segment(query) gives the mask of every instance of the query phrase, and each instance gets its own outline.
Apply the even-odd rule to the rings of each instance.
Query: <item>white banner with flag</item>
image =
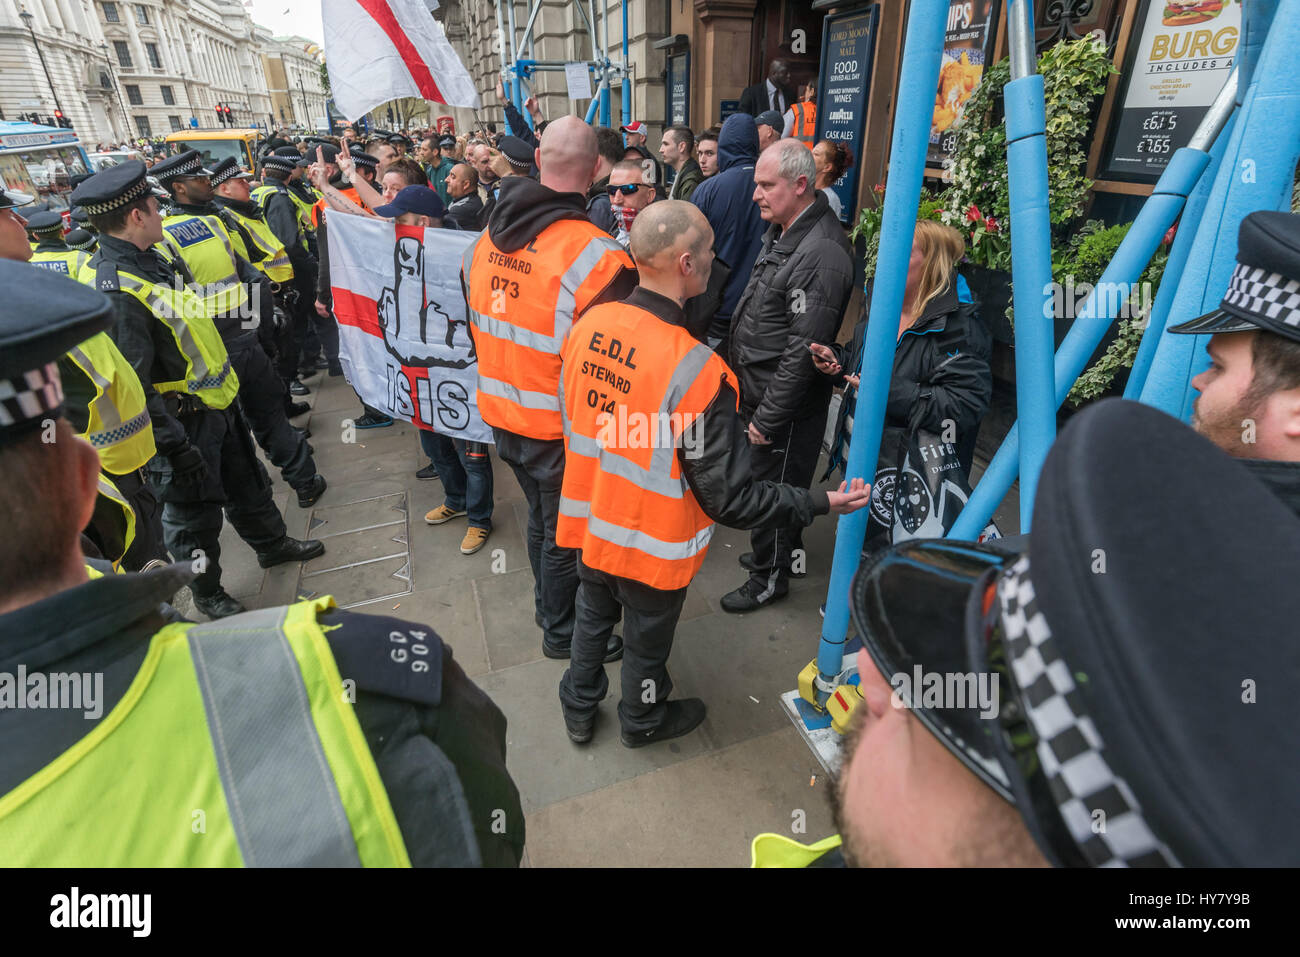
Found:
[[[493,442],[491,430],[480,418],[476,404],[477,362],[459,275],[463,254],[480,234],[453,230],[396,225],[390,221],[326,210],[330,282],[340,341],[340,360],[347,380],[367,404],[390,415],[456,438],[485,443]]]
[[[409,97],[477,110],[481,104],[475,84],[425,0],[321,0],[326,61],[332,95],[337,109],[350,119],[358,119],[375,107],[396,99]]]

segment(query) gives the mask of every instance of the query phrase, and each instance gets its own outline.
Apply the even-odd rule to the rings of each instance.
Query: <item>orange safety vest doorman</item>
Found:
[[[684,475],[678,455],[684,431],[710,406],[727,377],[736,378],[723,359],[681,327],[668,323],[646,310],[622,302],[595,306],[570,335],[564,351],[561,400],[565,414],[566,460],[556,533],[557,545],[582,550],[582,562],[590,568],[666,591],[687,587],[705,559],[714,525],[698,503]]]

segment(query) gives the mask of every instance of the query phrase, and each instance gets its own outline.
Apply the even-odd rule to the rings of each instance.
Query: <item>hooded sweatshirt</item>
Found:
[[[695,190],[690,199],[703,213],[714,231],[714,247],[716,255],[731,267],[731,273],[723,292],[721,304],[709,331],[710,338],[721,338],[727,336],[733,311],[747,282],[762,245],[762,239],[768,225],[761,217],[759,207],[754,201],[754,171],[758,154],[758,136],[754,118],[746,114],[732,114],[724,123],[718,139],[718,173],[702,182]]]

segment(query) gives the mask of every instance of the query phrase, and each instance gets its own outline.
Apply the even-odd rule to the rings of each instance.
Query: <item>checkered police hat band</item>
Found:
[[[240,174],[243,171],[237,166],[233,166],[228,169],[221,172],[211,177],[211,182],[214,187]]]
[[[378,159],[367,153],[350,153],[351,157],[355,165],[378,169]]]
[[[100,203],[88,203],[83,206],[89,215],[98,215],[106,213],[125,205],[145,195],[152,189],[146,179],[142,179],[137,183],[133,185],[117,196]]]
[[[272,155],[267,157],[263,161],[263,167],[291,171],[296,168],[297,161],[292,158]]]
[[[41,368],[29,371],[15,379],[0,379],[0,427],[9,427],[41,417],[59,408],[64,400],[56,363],[47,363]]]
[[[1006,652],[1027,718],[1038,739],[1036,753],[1057,809],[1072,839],[1092,867],[1179,866],[1172,853],[1157,839],[1142,815],[1141,806],[1125,780],[1116,774],[1107,761],[1105,745],[1087,712],[1075,680],[1037,604],[1028,556],[1021,557],[999,581],[998,592]]]
[[[1300,329],[1300,279],[1289,279],[1278,273],[1267,273],[1263,268],[1250,266],[1238,263],[1233,273],[1223,303],[1237,310],[1277,321]]]

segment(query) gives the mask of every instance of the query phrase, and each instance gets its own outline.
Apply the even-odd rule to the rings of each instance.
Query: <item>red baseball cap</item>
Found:
[[[635,121],[631,123],[620,127],[621,132],[643,135],[647,135],[647,131],[644,123],[639,121]]]

